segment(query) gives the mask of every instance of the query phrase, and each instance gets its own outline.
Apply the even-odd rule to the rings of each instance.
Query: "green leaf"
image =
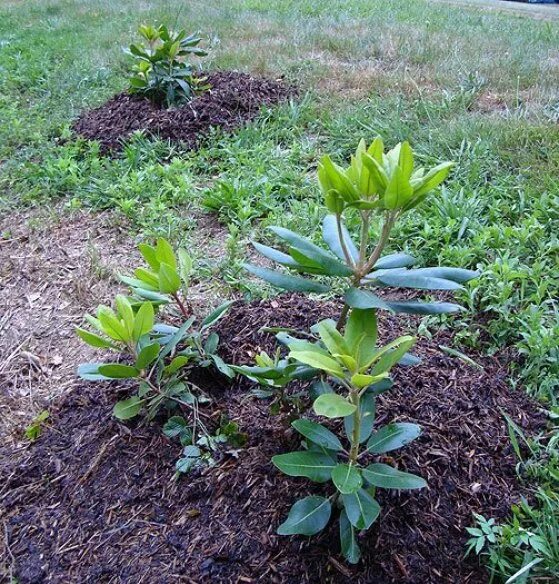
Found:
[[[392,423],[382,427],[372,435],[367,443],[367,451],[376,454],[382,454],[402,447],[417,438],[421,433],[421,429],[418,425],[410,423]]]
[[[407,267],[416,263],[415,258],[410,255],[403,253],[393,253],[380,258],[375,264],[374,267],[375,270],[384,269],[390,269]]]
[[[415,342],[415,337],[403,336],[393,341],[384,347],[377,353],[374,366],[370,372],[373,375],[378,375],[387,372],[406,355],[407,351],[412,347]]]
[[[78,336],[85,342],[89,345],[96,348],[115,348],[114,345],[104,338],[98,335],[84,329],[76,327],[75,331]]]
[[[152,291],[159,291],[159,280],[157,274],[151,271],[147,270],[143,268],[137,268],[134,272],[134,274],[138,280],[142,282],[142,286]]]
[[[164,435],[170,438],[174,438],[179,436],[189,429],[188,425],[185,419],[181,416],[173,416],[163,425],[163,431]]]
[[[322,425],[305,419],[300,419],[292,422],[292,426],[301,434],[307,438],[312,442],[322,447],[330,450],[339,451],[343,449],[342,444],[335,434]]]
[[[382,309],[390,311],[392,310],[390,304],[371,292],[354,288],[349,288],[344,295],[345,302],[352,308],[364,310],[369,309]]]
[[[372,524],[379,516],[381,508],[377,501],[364,489],[360,489],[355,492],[350,494],[344,494],[342,497],[347,516],[351,524],[356,528],[360,530],[364,530],[369,529]]]
[[[397,270],[384,272],[376,277],[374,271],[370,277],[375,277],[379,282],[388,286],[417,289],[430,290],[454,290],[461,289],[464,287],[452,280],[429,276],[417,272],[417,270]]]
[[[83,379],[89,381],[103,381],[111,379],[99,373],[99,367],[105,364],[102,363],[86,363],[78,366],[77,371],[78,376]]]
[[[168,264],[162,262],[160,266],[159,275],[159,288],[160,292],[168,294],[176,294],[181,286],[181,281],[176,269]]]
[[[396,166],[388,183],[383,199],[385,208],[390,210],[400,208],[406,204],[413,195],[413,189],[410,184],[409,180],[399,166]]]
[[[135,364],[136,368],[141,370],[146,368],[153,362],[157,359],[160,349],[159,343],[152,343],[142,348],[136,360]]]
[[[331,513],[331,504],[328,498],[314,495],[306,497],[298,501],[293,505],[285,522],[278,527],[277,532],[280,535],[293,535],[297,534],[310,536],[318,533],[327,526]]]
[[[116,379],[133,378],[138,376],[140,372],[134,367],[123,364],[116,363],[112,364],[99,365],[98,372],[105,377],[112,379]]]
[[[299,266],[298,262],[294,260],[291,256],[273,248],[253,241],[251,242],[254,247],[260,254],[269,259],[282,265],[283,265],[295,268],[295,267]]]
[[[133,418],[137,416],[141,410],[143,402],[139,397],[133,396],[131,398],[117,402],[113,409],[113,414],[117,419],[122,420],[127,420]]]
[[[184,284],[186,285],[188,284],[193,265],[193,261],[189,254],[182,248],[177,251],[178,253],[179,275]]]
[[[344,333],[346,341],[350,348],[350,352],[357,360],[358,365],[361,366],[369,361],[376,351],[377,335],[377,321],[375,309],[361,309],[353,308],[350,313]]]
[[[109,307],[101,305],[97,310],[97,318],[103,329],[103,332],[113,340],[117,340],[125,343],[129,341],[130,337],[126,328],[119,320],[114,313]]]
[[[403,177],[409,180],[413,172],[414,164],[414,158],[412,149],[407,141],[404,141],[401,145],[398,163],[402,171]]]
[[[423,478],[412,474],[400,471],[386,464],[378,463],[374,463],[362,470],[362,475],[371,485],[382,488],[391,489],[419,489],[428,486]]]
[[[445,302],[432,302],[410,301],[394,302],[390,301],[388,303],[391,309],[396,313],[427,315],[440,314],[446,314],[458,312],[465,309],[461,306],[456,304]]]
[[[356,466],[347,464],[338,464],[332,471],[331,477],[334,484],[340,493],[345,494],[349,494],[354,493],[362,487],[363,482],[361,474]]]
[[[234,302],[235,301],[227,301],[221,305],[213,311],[202,321],[201,326],[201,331],[209,327],[219,320],[220,318],[224,316],[227,311]]]
[[[247,271],[277,287],[289,291],[323,293],[328,291],[329,287],[314,281],[304,278],[290,275],[266,268],[263,268],[244,263],[243,266]]]
[[[310,366],[324,371],[336,377],[340,378],[344,378],[344,373],[341,367],[337,361],[328,356],[326,356],[313,348],[312,350],[303,351],[293,350],[290,351],[289,356],[293,359]]]
[[[336,418],[345,417],[355,412],[356,406],[337,394],[333,393],[327,393],[319,396],[313,403],[313,409],[317,415],[322,415],[329,418]]]
[[[133,337],[136,341],[145,334],[149,333],[153,329],[154,323],[154,310],[152,304],[149,302],[143,302],[135,316],[133,327]]]
[[[350,276],[354,273],[346,264],[339,261],[335,256],[292,231],[281,227],[274,226],[269,228],[281,238],[289,243],[292,247],[311,260],[323,268],[328,275],[345,277]]]
[[[144,243],[140,243],[138,248],[142,256],[151,269],[157,272],[159,269],[160,262],[157,258],[155,248],[152,246]]]
[[[361,421],[360,430],[359,443],[362,443],[368,439],[373,429],[376,412],[376,403],[374,394],[366,393],[361,397],[360,404]],[[344,426],[346,434],[349,440],[352,440],[354,427],[354,416],[351,415],[344,418]]]
[[[336,216],[331,213],[324,218],[323,222],[322,235],[325,242],[334,254],[339,258],[345,262],[346,260],[339,234]],[[356,246],[343,222],[341,224],[341,234],[346,248],[350,257],[356,263],[359,259],[359,253]]]
[[[123,294],[118,294],[115,299],[115,304],[117,308],[119,314],[123,321],[127,331],[127,335],[131,335],[134,327],[134,313],[131,305],[127,298]]]
[[[354,528],[351,524],[344,509],[341,513],[339,522],[340,530],[340,536],[341,550],[343,555],[349,563],[356,564],[359,562],[361,555],[357,542]]]
[[[160,237],[157,241],[155,253],[157,259],[161,264],[165,264],[171,268],[175,271],[177,270],[177,263],[175,255],[172,247],[166,239]]]
[[[301,451],[278,455],[272,457],[272,461],[275,466],[285,474],[289,476],[303,476],[320,483],[329,481],[331,477],[331,473],[336,464],[334,460],[329,456],[320,452]]]
[[[335,322],[329,318],[318,323],[316,329],[322,342],[330,353],[334,355],[339,354],[349,355],[351,351],[341,333],[337,330]]]
[[[443,162],[429,171],[423,178],[418,180],[417,184],[414,184],[414,197],[418,197],[427,193],[441,184],[447,177],[454,164],[453,162]]]
[[[165,372],[169,375],[171,375],[183,367],[189,362],[190,358],[185,355],[178,355],[174,357],[169,365],[165,367]]]

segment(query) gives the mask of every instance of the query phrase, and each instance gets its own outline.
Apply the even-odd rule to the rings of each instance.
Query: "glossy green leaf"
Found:
[[[390,304],[371,292],[352,287],[347,290],[344,295],[345,301],[350,307],[363,310],[370,309],[380,309],[392,311]]]
[[[337,463],[329,456],[321,452],[301,451],[278,455],[272,457],[272,461],[275,466],[285,474],[289,476],[304,476],[316,482],[325,482],[330,480],[332,470]]]
[[[403,253],[393,253],[380,258],[375,264],[374,267],[375,270],[384,269],[390,269],[408,267],[416,263],[415,258],[410,255]]]
[[[326,319],[317,324],[316,328],[322,342],[326,347],[330,354],[334,355],[338,354],[342,354],[346,355],[350,354],[350,349],[343,336],[336,328],[336,322],[330,319]]]
[[[99,373],[99,367],[105,364],[102,363],[86,363],[78,366],[77,371],[78,376],[83,379],[89,381],[103,381],[111,379]]]
[[[77,327],[76,327],[75,331],[78,336],[85,342],[89,345],[96,348],[114,348],[113,344],[104,338],[87,330]]]
[[[159,273],[159,291],[166,294],[176,294],[181,286],[181,280],[175,268],[166,263],[161,262]]]
[[[143,400],[136,396],[131,397],[131,398],[117,402],[113,409],[113,414],[117,419],[122,420],[128,420],[133,418],[137,416],[140,412],[142,407]]]
[[[341,512],[339,521],[341,550],[343,555],[350,564],[357,564],[359,561],[361,556],[358,544],[356,539],[355,530],[348,518],[345,509]]]
[[[262,255],[267,258],[282,265],[292,267],[296,267],[299,265],[297,261],[292,258],[291,256],[273,248],[253,241],[252,244],[257,251]]]
[[[362,470],[363,478],[372,485],[381,488],[403,490],[425,488],[427,484],[424,479],[416,475],[400,471],[389,465],[381,463],[373,463]]]
[[[365,530],[369,528],[378,517],[381,509],[378,503],[366,490],[362,488],[351,494],[344,494],[342,498],[347,516],[351,524],[356,528],[360,530]]]
[[[335,215],[329,214],[323,219],[322,235],[325,242],[333,253],[339,258],[345,262],[346,258],[340,237],[337,220]],[[359,259],[359,252],[348,231],[343,222],[342,221],[340,226],[341,232],[341,237],[343,240],[346,249],[351,259],[356,263]]]
[[[360,489],[363,483],[362,477],[360,471],[356,466],[347,464],[338,464],[332,471],[331,477],[334,484],[340,493],[345,494],[349,494],[354,493]]]
[[[149,302],[143,302],[138,311],[134,319],[133,328],[133,337],[136,341],[142,336],[152,331],[154,324],[154,310],[152,304]]]
[[[372,453],[377,454],[385,453],[402,447],[414,440],[421,434],[421,427],[412,423],[392,423],[382,427],[373,434],[367,443],[367,450]]]
[[[302,277],[285,274],[277,271],[248,264],[243,264],[244,268],[251,273],[260,278],[279,288],[290,291],[323,293],[328,291],[329,287],[314,281]]]
[[[316,414],[331,418],[336,418],[345,417],[355,412],[356,406],[347,401],[346,399],[335,393],[326,393],[317,397],[313,404],[313,409]]]
[[[377,349],[376,345],[377,341],[377,318],[375,309],[361,309],[353,308],[350,312],[345,329],[344,336],[349,347],[349,351],[356,359],[359,366],[369,362]]]
[[[303,351],[295,350],[291,350],[289,354],[290,358],[315,368],[319,369],[339,378],[344,378],[344,373],[341,367],[336,360],[328,356],[326,356],[314,348],[311,350]]]
[[[160,349],[159,343],[152,343],[142,348],[136,360],[135,364],[136,368],[141,370],[146,368],[157,359]]]
[[[201,331],[211,326],[216,323],[219,319],[223,317],[234,302],[235,301],[227,301],[218,307],[203,320],[201,326]]]
[[[177,261],[172,247],[167,240],[163,238],[159,238],[156,245],[155,252],[156,257],[160,264],[165,264],[171,268],[175,271],[177,270]]]
[[[335,434],[322,425],[305,419],[300,419],[292,422],[292,426],[301,434],[307,438],[312,442],[320,446],[329,450],[340,451],[343,449],[342,444]]]
[[[445,302],[431,302],[411,301],[393,302],[391,301],[387,303],[394,312],[399,313],[424,315],[443,314],[455,313],[464,310],[462,306],[456,304]]]
[[[159,269],[160,261],[157,259],[155,247],[144,243],[138,244],[138,248],[142,256],[151,269],[157,272]]]
[[[98,372],[102,375],[108,378],[113,379],[118,379],[133,378],[139,376],[139,371],[134,367],[123,364],[116,363],[112,364],[99,365]]]
[[[414,197],[417,197],[427,193],[441,184],[447,177],[454,164],[453,162],[443,162],[429,171],[423,178],[418,180],[416,185],[414,183]]]
[[[297,501],[292,507],[286,520],[278,527],[277,532],[280,535],[293,535],[297,534],[310,536],[318,533],[327,526],[331,514],[331,504],[328,498],[313,495]]]

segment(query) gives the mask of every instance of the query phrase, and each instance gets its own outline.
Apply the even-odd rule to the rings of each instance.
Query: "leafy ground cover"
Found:
[[[326,152],[345,162],[359,138],[380,135],[391,145],[413,137],[413,147],[427,167],[444,158],[458,162],[439,199],[406,218],[395,228],[395,235],[423,265],[450,264],[483,272],[459,299],[483,318],[453,317],[451,347],[506,360],[511,383],[541,400],[545,409],[556,408],[559,383],[558,320],[559,127],[557,23],[416,0],[410,2],[345,0],[334,9],[321,0],[267,2],[263,0],[192,2],[75,2],[59,1],[5,3],[0,10],[0,208],[2,216],[0,245],[3,313],[0,317],[3,391],[0,404],[6,436],[40,412],[46,399],[75,385],[70,372],[83,356],[67,328],[117,287],[114,270],[129,263],[135,241],[161,234],[189,248],[210,283],[201,284],[200,303],[216,304],[215,297],[271,295],[271,290],[241,271],[252,239],[272,243],[267,225],[284,225],[315,237],[324,213],[314,175],[319,158]],[[262,112],[254,122],[229,135],[214,130],[194,153],[179,144],[135,134],[119,156],[105,157],[99,146],[74,137],[70,128],[81,112],[99,106],[126,87],[126,58],[120,49],[132,40],[140,20],[175,19],[177,14],[192,27],[210,32],[210,66],[285,79],[299,87],[299,98]],[[558,556],[551,531],[543,536],[549,544],[545,554],[518,542],[523,529],[530,531],[544,519],[556,526],[557,501],[542,497],[532,514],[517,510],[518,529],[500,538],[501,546],[486,548],[509,575],[534,558],[545,557],[538,565],[543,575],[557,572]],[[537,438],[510,430],[519,442],[520,474],[537,478],[543,490],[557,488],[557,456],[552,427]],[[436,321],[425,318],[420,330],[427,340]]]

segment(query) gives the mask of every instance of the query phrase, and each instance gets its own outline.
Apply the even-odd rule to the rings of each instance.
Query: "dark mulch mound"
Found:
[[[53,413],[52,426],[36,444],[18,452],[0,452],[0,511],[5,517],[10,550],[19,584],[50,582],[111,583],[248,582],[299,583],[303,582],[402,583],[486,583],[487,575],[474,558],[464,559],[465,527],[470,524],[472,510],[501,519],[521,494],[501,407],[530,434],[544,423],[535,406],[523,394],[507,388],[505,370],[497,360],[470,355],[485,366],[482,371],[439,353],[437,343],[449,344],[449,335],[443,332],[430,342],[422,340],[416,351],[423,359],[421,366],[397,371],[397,389],[380,399],[378,421],[407,420],[420,422],[425,432],[418,441],[394,456],[397,467],[421,474],[428,480],[429,489],[407,493],[381,491],[379,498],[384,511],[374,529],[360,538],[365,560],[355,568],[345,564],[338,554],[338,533],[334,526],[314,538],[276,536],[275,529],[297,497],[324,489],[305,480],[284,477],[270,464],[270,456],[297,448],[298,439],[279,417],[268,416],[265,402],[249,399],[239,385],[229,388],[207,384],[219,408],[233,418],[250,437],[246,449],[223,454],[217,465],[173,482],[173,466],[179,447],[162,436],[157,426],[132,428],[112,420],[110,410],[117,397],[115,387],[86,385],[65,399]],[[334,302],[318,305],[300,297],[283,298],[235,306],[219,326],[225,353],[235,362],[250,361],[250,356],[261,349],[273,350],[274,343],[271,335],[253,334],[254,326],[277,325],[304,327],[337,310]],[[382,327],[390,338],[402,331],[402,322],[383,317]]]
[[[99,140],[103,151],[121,148],[125,139],[134,131],[143,130],[150,135],[182,143],[188,148],[194,148],[202,137],[214,126],[227,130],[237,127],[254,118],[263,106],[271,106],[287,99],[296,93],[294,88],[279,81],[263,78],[256,78],[244,73],[229,71],[218,71],[206,75],[211,90],[200,95],[189,103],[177,108],[163,109],[155,105],[148,99],[125,92],[117,95],[100,107],[85,113],[74,124],[73,131],[89,140]]]

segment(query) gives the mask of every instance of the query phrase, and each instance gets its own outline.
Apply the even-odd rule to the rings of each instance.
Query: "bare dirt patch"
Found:
[[[73,127],[76,133],[90,140],[98,140],[103,150],[120,149],[124,142],[134,131],[143,130],[149,135],[181,143],[187,147],[194,148],[202,137],[214,126],[228,131],[243,124],[257,116],[262,107],[277,104],[296,94],[295,89],[279,80],[253,77],[244,73],[228,71],[207,74],[207,82],[212,88],[181,107],[165,109],[158,107],[146,98],[125,92],[115,96],[99,108],[85,113],[77,120]]]
[[[0,449],[0,510],[4,513],[11,568],[21,584],[80,582],[180,582],[365,583],[487,583],[487,575],[475,558],[464,559],[465,526],[471,524],[471,511],[502,518],[521,494],[501,407],[530,434],[543,423],[533,403],[507,386],[505,369],[496,359],[470,355],[485,367],[482,371],[441,353],[437,344],[449,344],[449,333],[441,333],[430,341],[422,340],[416,352],[424,359],[420,366],[397,371],[397,390],[383,396],[379,404],[379,424],[389,420],[416,421],[425,428],[422,438],[390,460],[399,467],[425,476],[429,489],[408,493],[383,492],[379,499],[384,510],[375,529],[360,538],[365,560],[357,567],[349,567],[340,560],[335,526],[314,538],[275,536],[275,529],[296,497],[322,490],[302,479],[290,479],[281,475],[269,462],[272,455],[297,448],[299,440],[280,417],[268,414],[265,402],[248,398],[244,382],[228,387],[206,383],[205,390],[214,398],[213,411],[224,411],[250,435],[246,450],[223,454],[215,466],[173,481],[173,465],[180,447],[165,438],[157,426],[126,426],[111,418],[111,406],[122,394],[122,386],[83,384],[58,404],[50,428],[37,443],[22,450]],[[236,362],[250,362],[254,353],[262,349],[272,351],[276,343],[270,335],[252,332],[263,324],[305,327],[340,310],[336,303],[315,303],[298,296],[284,296],[247,305],[237,304],[218,327],[226,359]],[[404,331],[407,323],[382,316],[381,326],[386,340]]]

